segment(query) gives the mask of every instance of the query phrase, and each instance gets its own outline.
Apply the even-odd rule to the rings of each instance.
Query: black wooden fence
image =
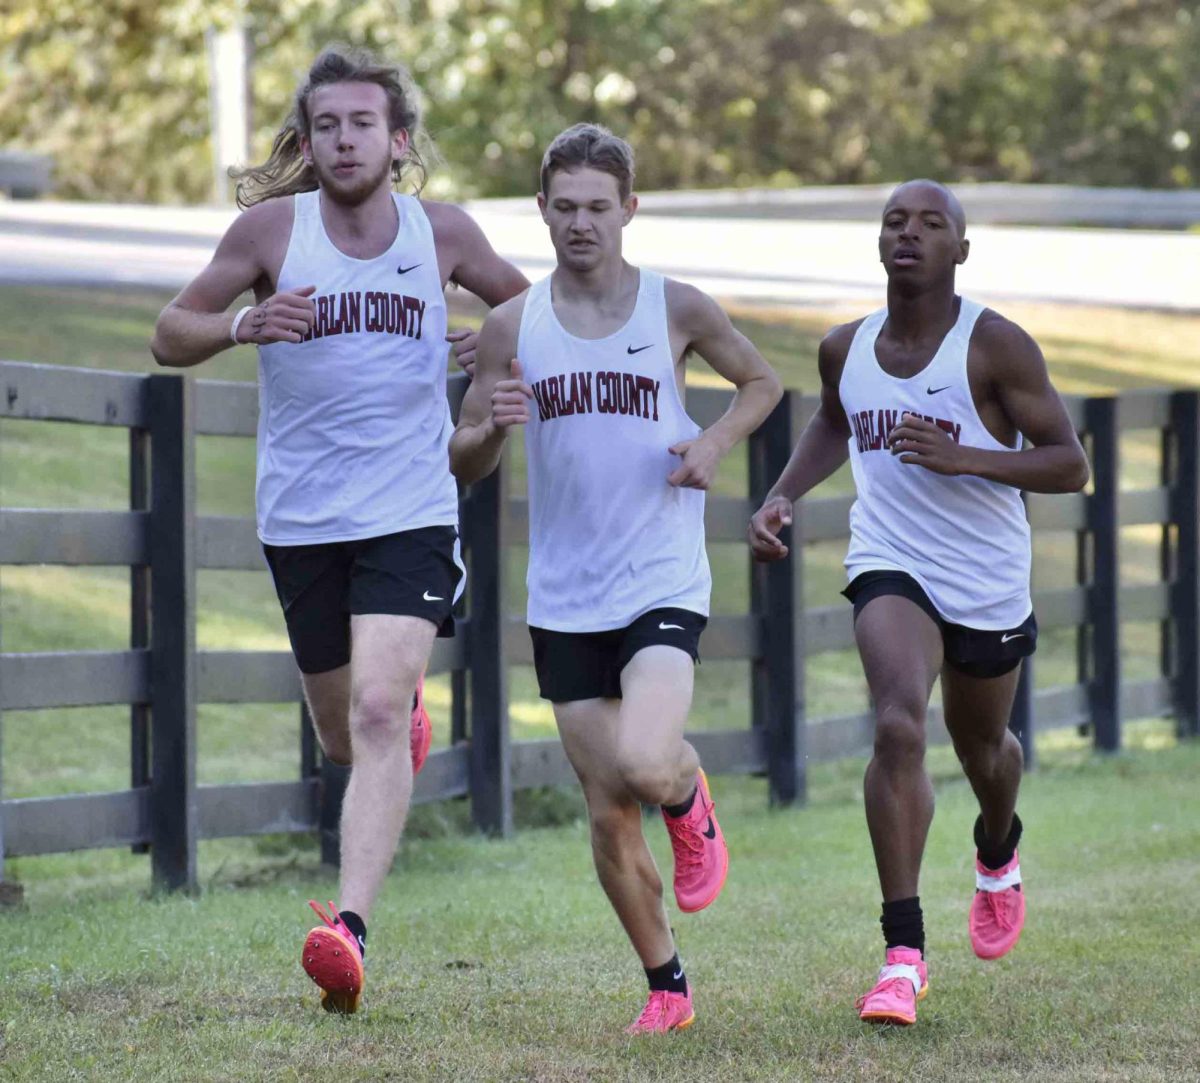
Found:
[[[254,436],[257,404],[254,385],[0,362],[0,418],[52,420],[121,427],[129,430],[129,511],[0,510],[0,565],[128,565],[133,580],[129,650],[0,654],[0,712],[107,704],[130,704],[131,788],[111,793],[0,800],[0,879],[5,857],[120,845],[149,849],[155,884],[169,888],[194,886],[198,839],[320,829],[326,856],[336,854],[336,819],[344,773],[322,763],[302,717],[300,777],[292,782],[196,785],[196,703],[299,702],[299,680],[288,652],[195,650],[196,569],[262,569],[261,554],[250,519],[196,515],[194,441],[199,435]],[[1089,444],[1097,483],[1090,495],[1028,498],[1034,528],[1073,531],[1078,539],[1079,582],[1035,595],[1040,625],[1078,629],[1078,681],[1034,694],[1029,666],[1012,720],[1031,757],[1033,727],[1092,724],[1097,748],[1118,749],[1121,718],[1174,713],[1183,732],[1196,734],[1200,705],[1197,635],[1200,630],[1200,400],[1195,392],[1152,392],[1068,403]],[[520,618],[505,612],[505,549],[526,530],[527,504],[510,496],[506,469],[469,489],[462,504],[462,536],[469,577],[466,615],[457,638],[436,645],[429,672],[451,674],[451,746],[433,751],[416,785],[417,802],[467,796],[478,828],[501,835],[511,831],[513,790],[571,781],[572,776],[557,740],[509,742],[507,667],[532,660]],[[804,798],[807,760],[829,760],[871,746],[870,714],[811,720],[805,715],[804,674],[809,658],[854,644],[848,605],[804,610],[802,543],[846,536],[849,498],[803,501],[792,527],[794,559],[753,569],[749,612],[714,616],[705,635],[705,658],[746,659],[752,671],[752,710],[743,729],[691,734],[709,771],[764,774],[772,802],[787,804]],[[751,441],[745,497],[710,497],[705,524],[711,542],[741,541],[747,520],[785,461],[814,401],[788,395]],[[1161,485],[1118,495],[1119,433],[1132,428],[1161,431],[1164,451]],[[1162,674],[1151,681],[1121,682],[1120,622],[1137,619],[1163,622]],[[1159,524],[1164,532],[1157,583],[1122,587],[1118,559],[1121,526]],[[705,426],[726,409],[728,392],[692,390],[688,410]],[[931,735],[946,739],[935,710]],[[452,381],[452,400],[462,396],[462,379]]]

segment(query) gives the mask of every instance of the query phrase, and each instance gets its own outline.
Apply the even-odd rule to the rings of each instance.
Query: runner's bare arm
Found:
[[[265,240],[277,229],[282,212],[291,212],[281,200],[255,206],[239,216],[222,238],[209,265],[170,302],[159,316],[149,348],[157,361],[164,366],[183,367],[193,366],[234,345],[230,334],[235,316],[226,311],[232,302],[249,289],[258,287],[261,301],[240,323],[237,334],[238,343],[299,342],[312,324],[315,309],[309,297],[315,287],[263,297],[263,283],[268,275],[264,253]]]
[[[496,253],[478,223],[462,208],[454,204],[426,201],[424,206],[434,232],[443,282],[453,282],[468,290],[493,308],[525,290],[530,285],[522,273]],[[474,377],[478,334],[467,328],[451,330],[447,336],[457,362],[470,376]]]
[[[669,484],[707,490],[713,481],[721,458],[734,446],[758,428],[781,398],[783,389],[778,376],[750,341],[733,327],[727,315],[715,301],[698,289],[669,279],[666,284],[666,301],[672,333],[683,345],[682,355],[692,349],[719,374],[735,386],[736,392],[728,410],[696,439],[681,442],[669,449],[683,459],[680,466],[668,476]]]
[[[470,483],[492,474],[499,463],[509,428],[528,422],[532,391],[524,381],[516,354],[518,334],[523,306],[523,297],[502,305],[489,314],[479,334],[475,376],[464,397],[456,429],[450,440],[449,449],[451,471],[461,482]]]
[[[821,342],[818,353],[818,363],[821,385],[819,406],[803,431],[785,468],[770,490],[762,506],[751,519],[748,530],[748,539],[755,559],[767,561],[780,559],[788,554],[788,548],[778,538],[779,530],[790,524],[794,503],[842,465],[848,457],[849,426],[840,400],[839,385],[846,358],[858,324],[852,323],[833,328]]]
[[[943,475],[973,475],[1030,492],[1057,493],[1080,491],[1091,476],[1088,461],[1061,399],[1051,384],[1043,355],[1033,338],[1011,321],[995,316],[977,328],[974,342],[980,349],[986,393],[997,402],[1005,419],[1034,446],[1014,453],[960,445],[934,424],[907,414],[889,436],[889,445],[902,462],[916,464]]]

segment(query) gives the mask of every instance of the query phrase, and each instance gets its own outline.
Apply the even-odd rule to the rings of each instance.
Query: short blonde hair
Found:
[[[547,196],[550,179],[555,172],[573,170],[585,167],[608,173],[616,178],[621,202],[628,199],[632,191],[635,171],[633,150],[627,142],[600,125],[589,123],[579,123],[561,132],[550,144],[543,157],[540,174],[540,184],[542,195]]]

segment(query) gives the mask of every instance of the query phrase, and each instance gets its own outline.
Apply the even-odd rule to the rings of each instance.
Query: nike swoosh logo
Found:
[[[430,602],[435,601],[440,601],[445,599],[441,596],[433,596],[426,590],[423,594],[423,599]]]
[[[1001,638],[1001,643],[1003,644],[1015,639],[1024,637],[1025,633],[1018,633],[1014,634],[1004,634]]]
[[[653,343],[642,346],[635,349],[632,345],[627,346],[627,354],[632,355],[639,353],[652,347]]]
[[[947,389],[953,385],[947,385],[935,389],[927,387],[927,394],[930,395],[936,394]]]
[[[709,815],[707,830],[703,831],[702,835],[711,840],[716,838],[716,829],[711,817]]]
[[[673,974],[673,980],[677,980],[681,979],[683,975],[683,971],[679,970]]]
[[[412,270],[422,265],[421,262],[407,267],[401,265],[397,267],[397,274],[402,275],[406,274]]]
[[[684,630],[683,625],[660,623],[659,628],[661,630]]]

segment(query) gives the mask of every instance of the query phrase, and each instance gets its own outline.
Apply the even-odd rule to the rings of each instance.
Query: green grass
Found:
[[[915,1029],[871,1030],[853,1016],[853,998],[867,989],[880,958],[876,887],[861,809],[861,760],[814,769],[811,802],[803,811],[767,811],[761,781],[718,780],[717,797],[734,861],[725,893],[708,912],[672,917],[697,1000],[697,1026],[665,1040],[628,1040],[620,1033],[644,996],[640,971],[595,881],[583,821],[529,831],[503,843],[454,834],[408,840],[373,916],[365,1013],[350,1019],[323,1016],[296,957],[308,921],[304,899],[334,894],[333,876],[316,865],[314,845],[272,839],[204,844],[201,853],[203,892],[195,898],[145,898],[146,859],[120,853],[19,860],[12,864],[29,886],[25,909],[2,914],[5,979],[0,985],[0,1079],[284,1080],[317,1078],[432,1080],[706,1080],[1023,1081],[1195,1079],[1199,1057],[1194,906],[1200,834],[1194,813],[1200,745],[1176,746],[1160,724],[1132,728],[1134,750],[1116,758],[1097,758],[1068,739],[1044,744],[1041,769],[1024,782],[1021,809],[1028,829],[1022,851],[1030,915],[1022,941],[1007,959],[987,965],[972,957],[966,939],[973,799],[944,749],[930,756],[939,798],[921,889],[927,923],[932,985]],[[661,867],[670,869],[665,833],[652,817],[646,829]]]

